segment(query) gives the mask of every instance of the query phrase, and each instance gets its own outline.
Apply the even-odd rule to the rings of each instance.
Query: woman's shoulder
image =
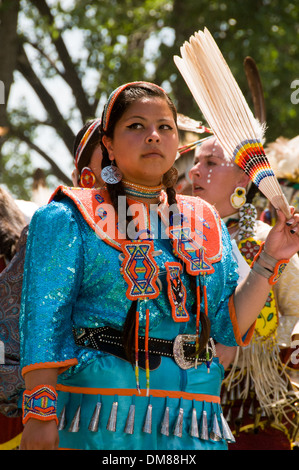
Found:
[[[33,215],[30,224],[31,228],[33,226],[45,224],[50,227],[50,225],[65,224],[72,220],[76,217],[76,208],[74,204],[67,197],[63,197],[58,200],[53,199],[49,201],[49,203],[42,206],[37,209]]]

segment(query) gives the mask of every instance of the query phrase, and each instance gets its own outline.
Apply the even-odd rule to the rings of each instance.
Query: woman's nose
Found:
[[[197,163],[190,169],[189,174],[190,179],[191,179],[195,176],[199,176],[200,174],[200,167],[199,163]]]
[[[149,143],[155,143],[160,142],[160,135],[157,129],[151,129],[146,138],[146,142]]]

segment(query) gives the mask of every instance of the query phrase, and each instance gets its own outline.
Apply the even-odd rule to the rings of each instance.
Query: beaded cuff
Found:
[[[276,284],[280,276],[289,262],[288,259],[277,260],[268,254],[264,250],[263,252],[264,247],[264,243],[262,243],[259,250],[254,259],[251,265],[252,270],[258,273],[264,277],[268,279],[269,284],[273,285]],[[267,268],[259,263],[259,259],[263,260],[271,266],[274,270]]]
[[[46,385],[40,385],[31,390],[25,390],[23,396],[23,425],[31,418],[33,418],[44,421],[55,420],[58,425],[58,420],[56,415],[57,405],[57,394],[55,390],[52,386]]]
[[[276,284],[277,281],[289,262],[289,260],[287,259],[282,260],[278,261],[275,267],[272,275],[269,279],[269,283],[272,285]]]

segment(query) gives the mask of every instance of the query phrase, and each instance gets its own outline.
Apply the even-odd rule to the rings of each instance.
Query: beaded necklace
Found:
[[[161,190],[163,189],[163,185],[162,184],[157,186],[152,187],[144,186],[134,183],[128,181],[123,179],[122,181],[126,194],[133,197],[143,198],[150,199],[159,198],[161,194]]]

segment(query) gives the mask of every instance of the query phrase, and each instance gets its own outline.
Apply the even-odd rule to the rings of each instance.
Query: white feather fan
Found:
[[[174,60],[211,129],[223,148],[226,155],[243,169],[266,197],[270,200],[273,206],[283,211],[287,218],[291,217],[289,206],[265,154],[263,144],[264,127],[255,119],[241,91],[228,66],[210,32],[205,27],[204,31],[197,31],[180,49],[181,57],[175,56]]]

